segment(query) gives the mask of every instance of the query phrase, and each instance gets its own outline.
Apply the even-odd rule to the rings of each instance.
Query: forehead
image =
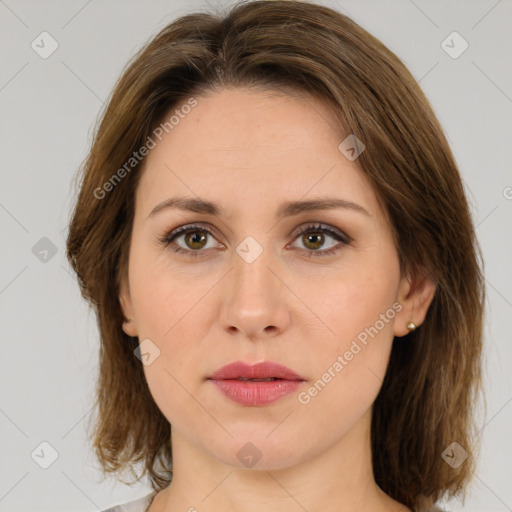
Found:
[[[197,103],[193,108],[180,109],[188,99],[172,108],[165,120],[174,115],[172,129],[168,129],[147,156],[137,193],[138,208],[145,212],[170,195],[198,196],[250,210],[251,205],[271,204],[277,201],[337,194],[341,197],[363,203],[370,212],[378,208],[371,186],[355,161],[349,161],[337,148],[345,137],[334,114],[329,105],[305,93],[284,94],[277,91],[266,91],[232,88],[194,97]]]

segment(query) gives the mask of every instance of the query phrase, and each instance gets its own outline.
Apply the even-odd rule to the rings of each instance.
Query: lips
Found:
[[[241,361],[237,361],[222,367],[209,377],[210,380],[230,380],[253,381],[255,382],[262,381],[285,380],[290,381],[304,381],[305,379],[287,367],[277,363],[271,362],[262,362],[252,365],[250,365]]]
[[[301,376],[281,364],[270,362],[263,362],[253,365],[239,361],[227,365],[216,371],[208,380],[226,397],[237,404],[251,407],[268,405],[289,395],[302,386],[305,381]]]

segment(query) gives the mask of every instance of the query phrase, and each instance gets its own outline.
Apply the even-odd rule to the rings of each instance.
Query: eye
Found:
[[[318,225],[310,225],[302,228],[300,232],[296,234],[296,239],[299,239],[305,245],[309,257],[329,256],[340,250],[343,246],[351,244],[352,240],[348,235],[336,229],[317,224]],[[327,238],[330,238],[339,242],[333,245],[324,250],[319,250],[325,243]]]
[[[172,249],[177,253],[184,253],[193,257],[197,257],[203,248],[209,248],[206,243],[208,237],[213,237],[213,233],[209,228],[195,225],[181,226],[160,239],[160,243],[165,246],[168,246],[174,243],[177,246]],[[182,239],[183,238],[184,245],[177,244],[176,240]]]
[[[349,236],[339,230],[318,224],[303,227],[300,231],[296,232],[294,240],[300,239],[303,243],[309,256],[313,257],[330,255],[336,252],[346,245],[350,244],[352,240]],[[214,248],[212,246],[208,247],[208,238],[214,238],[212,230],[210,228],[197,225],[188,225],[177,228],[159,239],[159,244],[166,246],[174,245],[173,250],[175,252],[196,257],[201,256],[202,249]],[[319,250],[329,238],[339,242],[323,250]],[[181,239],[183,239],[181,244],[177,242]]]

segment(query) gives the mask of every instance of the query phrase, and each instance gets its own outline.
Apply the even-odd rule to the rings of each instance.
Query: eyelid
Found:
[[[350,245],[354,240],[343,231],[328,224],[313,221],[304,223],[298,227],[288,236],[292,238],[292,244],[302,234],[315,231],[323,232],[335,239],[339,242],[336,246],[329,249],[318,250],[298,249],[307,253],[311,256],[327,256],[336,252],[341,249],[340,244],[343,246]],[[215,228],[207,223],[198,222],[183,225],[166,232],[164,236],[159,239],[159,245],[170,246],[175,239],[182,235],[195,230],[200,231],[205,231],[218,241]],[[198,250],[184,249],[178,246],[174,251],[180,253],[187,253],[193,256],[199,256],[200,252],[207,252],[203,250]],[[224,246],[222,242],[219,243]]]
[[[181,235],[191,231],[198,230],[204,230],[217,239],[216,229],[209,225],[198,222],[200,223],[196,223],[186,224],[165,232],[167,233],[162,237],[161,242],[171,243],[173,239]]]
[[[348,244],[354,240],[343,231],[328,224],[321,222],[317,222],[313,221],[302,224],[292,232],[289,236],[294,240],[300,235],[306,232],[310,231],[314,232],[316,230],[326,232],[332,234],[329,236],[338,237],[344,242]]]

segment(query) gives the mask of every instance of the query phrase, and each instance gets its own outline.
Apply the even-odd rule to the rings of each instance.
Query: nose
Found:
[[[287,288],[277,266],[273,260],[269,250],[262,253],[258,258],[251,262],[236,254],[234,256],[233,268],[226,277],[223,290],[223,299],[220,319],[222,327],[230,334],[253,340],[265,339],[277,336],[286,330],[290,322],[289,300],[291,293]]]

